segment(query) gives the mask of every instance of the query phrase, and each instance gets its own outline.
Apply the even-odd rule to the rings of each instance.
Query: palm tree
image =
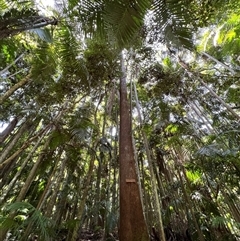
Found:
[[[75,1],[70,1],[70,9],[78,9],[80,22],[81,27],[86,34],[90,33],[92,35],[94,29],[97,33],[97,35],[104,36],[106,40],[117,44],[120,50],[125,47],[134,47],[133,42],[139,35],[144,22],[144,18],[148,10],[152,7],[155,14],[154,21],[159,23],[159,29],[163,31],[163,39],[174,46],[181,47],[185,47],[192,48],[191,37],[191,28],[188,27],[191,19],[189,10],[182,2],[174,1],[167,3],[164,1],[156,1],[151,5],[151,1],[119,1],[105,1],[89,2],[83,1],[79,3]],[[127,93],[126,80],[126,74],[124,69],[122,69],[122,77],[120,83],[120,164],[120,240],[143,240],[148,239],[145,231],[146,227],[144,216],[139,216],[142,212],[140,192],[135,188],[137,174],[134,162],[134,152],[132,147],[131,132],[131,121],[128,114],[129,110],[126,97]],[[134,204],[130,201],[134,199],[135,209],[131,208]],[[160,234],[163,239],[165,234]],[[138,200],[139,204],[136,203]]]

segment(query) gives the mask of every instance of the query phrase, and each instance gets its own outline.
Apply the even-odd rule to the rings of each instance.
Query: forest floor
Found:
[[[95,232],[88,230],[83,230],[85,231],[81,231],[79,238],[77,241],[101,241],[105,240],[110,241],[116,241],[118,240],[115,234],[110,234],[110,236],[109,237],[105,239],[103,236],[103,232]]]
[[[78,239],[75,241],[119,241],[119,240],[117,232],[118,231],[110,233],[107,237],[104,237],[104,231],[102,230],[96,231],[85,229],[83,229],[79,234]],[[192,239],[187,235],[182,235],[173,233],[171,230],[166,229],[165,232],[165,233],[167,240],[178,241],[192,241]],[[64,232],[60,232],[58,235],[58,237],[57,241],[64,241],[66,240],[67,232],[65,232],[62,230]],[[153,232],[151,234],[151,241],[158,241],[160,240],[154,229],[153,228]]]
[[[116,241],[120,240],[118,238],[117,233],[110,233],[108,237],[104,237],[103,231],[93,232],[95,231],[89,230],[82,230],[79,234],[79,236],[77,240],[75,241]],[[65,240],[66,236],[60,234],[58,238],[59,238],[58,241],[60,241]]]

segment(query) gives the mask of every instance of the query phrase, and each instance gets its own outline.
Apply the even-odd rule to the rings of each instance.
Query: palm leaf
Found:
[[[159,1],[155,0],[153,4],[154,19],[158,24],[158,31],[161,33],[163,41],[169,43],[167,44],[173,45],[179,47],[185,47],[189,49],[193,48],[192,38],[192,34],[193,30],[190,26],[192,19],[189,13],[186,3],[184,1],[172,0],[165,1],[163,0]]]
[[[93,1],[88,1],[84,0],[80,2],[75,0],[70,0],[70,9],[71,15],[76,17],[76,8],[78,13],[77,15],[77,19],[80,24],[81,28],[86,36],[90,37],[94,35],[99,35],[117,43],[120,47],[124,47],[130,42],[132,42],[136,35],[140,30],[143,25],[144,19],[146,12],[150,7],[150,0],[146,1],[147,0],[123,0],[113,1],[109,0],[105,1],[101,0]]]
[[[75,16],[80,24],[82,30],[88,37],[95,34],[99,34],[107,39],[116,43],[122,48],[127,46],[134,41],[139,38],[140,34],[139,34],[144,24],[144,20],[147,12],[151,9],[151,0],[123,0],[113,1],[109,0],[105,1],[100,0],[94,1],[88,1],[84,0],[80,2],[75,0],[70,0],[70,15]],[[171,0],[165,1],[163,0],[159,1],[157,0],[152,3],[152,7],[154,16],[154,20],[158,27],[158,34],[160,33],[165,41],[176,46],[182,46],[191,49],[193,45],[191,40],[192,38],[192,28],[189,27],[192,20],[191,15],[184,1]]]
[[[56,51],[58,55],[58,59],[60,60],[60,64],[63,78],[60,79],[59,84],[66,88],[68,87],[77,89],[81,87],[84,88],[88,86],[88,74],[86,69],[84,60],[82,57],[82,52],[81,45],[74,34],[70,26],[63,26],[58,32],[56,38]]]
[[[50,230],[53,226],[53,222],[49,219],[46,217],[42,215],[42,213],[29,203],[25,202],[16,202],[8,205],[4,207],[5,212],[16,213],[17,215],[14,219],[15,221],[16,217],[21,217],[21,214],[25,214],[23,220],[22,218],[23,224],[16,223],[16,222],[11,219],[7,218],[2,218],[1,227],[14,228],[12,229],[16,228],[16,230],[20,230],[18,226],[21,225],[21,227],[23,227],[29,224],[31,224],[33,228],[34,226],[34,232],[40,235],[42,241],[43,240],[50,240]]]
[[[33,54],[32,63],[33,63],[32,72],[33,77],[42,83],[47,81],[47,80],[51,79],[51,76],[55,74],[56,70],[57,63],[56,62],[56,57],[54,53],[53,49],[51,45],[43,41],[39,43],[38,47],[34,50]]]
[[[126,1],[127,0],[120,0],[118,1],[109,1],[106,5],[105,15],[104,17],[106,28],[113,32],[113,36],[115,36],[117,44],[121,47],[125,47],[128,43],[133,41],[136,37],[136,35],[140,30],[143,25],[145,15],[147,10],[150,6],[150,1],[141,0],[139,1],[134,0],[134,1],[130,0]]]
[[[53,38],[49,29],[45,28],[41,29],[42,28],[36,28],[38,29],[33,29],[29,31],[32,32],[38,35],[40,39],[41,39],[49,43],[51,43],[53,40]]]
[[[75,0],[69,0],[69,5],[67,10],[68,16],[72,17],[74,22],[77,18],[78,24],[79,25],[80,24],[81,29],[85,35],[89,37],[95,35],[93,34],[98,34],[102,35],[104,32],[104,25],[103,18],[105,3],[103,0],[81,0],[83,1]]]

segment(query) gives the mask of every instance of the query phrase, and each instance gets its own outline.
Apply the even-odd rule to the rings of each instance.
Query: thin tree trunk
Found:
[[[91,186],[91,180],[94,167],[95,155],[92,155],[91,160],[90,158],[89,168],[87,174],[87,179],[84,184],[85,188],[84,188],[80,204],[77,210],[76,217],[79,219],[81,219],[83,214],[84,208],[87,198],[89,190]],[[80,221],[79,221],[74,228],[71,240],[74,241],[76,241],[78,237],[78,231],[80,227]]]
[[[64,170],[66,165],[67,159],[67,157],[63,157],[65,158],[61,161],[61,166],[57,178],[56,176],[55,182],[53,188],[53,194],[52,194],[47,206],[46,210],[45,211],[46,216],[51,217],[53,215],[52,210],[53,212],[53,208],[56,203],[57,196],[59,192],[60,188],[60,187],[62,183],[61,179],[64,178]]]
[[[184,158],[181,157],[181,153],[178,152],[174,149],[173,149],[175,156],[180,161],[176,162],[176,168],[180,182],[184,197],[186,202],[186,206],[189,210],[191,214],[193,222],[198,234],[199,238],[200,241],[205,241],[202,231],[199,226],[196,218],[195,215],[193,208],[192,203],[188,195],[184,186],[184,184],[181,173],[179,169],[179,165],[185,176],[186,178],[185,170],[183,166],[182,165],[184,162]]]
[[[159,236],[161,241],[165,241],[166,240],[165,237],[164,229],[162,220],[161,209],[161,204],[159,195],[157,189],[156,178],[154,172],[151,155],[147,138],[146,134],[142,128],[141,130],[142,134],[147,157],[148,161],[148,163],[151,179],[151,184],[153,188],[153,190],[155,205],[157,216],[158,228]],[[139,122],[142,127],[142,125],[143,123],[141,115],[139,102],[138,99],[137,91],[135,83],[133,83],[135,99],[136,101],[136,106],[138,113]]]
[[[24,150],[32,143],[32,141],[39,137],[48,127],[49,129],[49,126],[45,127],[45,129],[41,130],[39,133],[32,137],[26,142],[14,153],[8,158],[0,164],[0,171],[3,168],[15,158]]]
[[[20,202],[24,199],[26,194],[30,187],[36,175],[36,173],[43,159],[44,155],[43,153],[48,149],[50,143],[52,138],[50,136],[47,141],[46,141],[42,150],[41,149],[42,154],[40,154],[37,160],[31,170],[26,180],[24,185],[21,190],[17,198],[16,197],[16,202]]]
[[[0,31],[0,39],[2,39],[6,38],[10,36],[13,36],[22,32],[29,30],[41,28],[50,25],[57,25],[57,21],[55,18],[51,19],[46,17],[40,16],[31,16],[31,18],[25,16],[22,18],[24,18],[26,22],[33,23],[31,24],[26,25],[22,24],[22,26],[19,26],[19,20],[17,23],[15,18],[10,22],[6,23],[6,22],[5,18],[2,22],[2,26],[3,26]],[[8,27],[8,25],[10,26],[11,24],[11,27]]]
[[[0,134],[0,143],[4,142],[7,137],[9,136],[16,126],[18,122],[18,119],[15,117],[8,125],[5,129],[6,130],[3,130]]]
[[[180,59],[179,60],[179,64],[186,70],[190,77],[194,76],[211,94],[213,96],[230,112],[233,116],[239,120],[240,120],[240,116],[224,101],[203,81],[200,77],[195,74],[190,70],[189,66]]]
[[[143,213],[143,209],[141,200],[138,180],[136,172],[135,159],[132,139],[131,120],[130,121],[129,105],[127,97],[126,72],[125,68],[123,54],[121,59],[122,69],[122,76],[120,82],[120,228],[119,233],[120,241],[145,241],[149,240],[149,237],[146,223],[144,217]]]
[[[61,152],[60,155],[56,162],[53,170],[49,178],[48,177],[48,182],[44,190],[44,191],[41,196],[39,201],[38,202],[38,206],[37,204],[36,210],[41,210],[42,207],[45,202],[53,184],[53,180],[52,180],[56,173],[58,168],[58,164],[60,160]],[[22,240],[27,240],[27,236],[28,237],[33,225],[32,223],[29,223],[23,235]]]
[[[177,170],[180,181],[182,189],[186,203],[187,206],[191,214],[194,224],[194,225],[197,230],[197,231],[199,238],[200,241],[204,241],[204,237],[200,228],[196,219],[191,202],[187,193],[184,187],[184,186],[181,174],[178,168],[177,169]]]
[[[112,212],[116,212],[117,209],[119,205],[118,190],[117,192],[119,180],[118,171],[118,142],[116,138],[114,138],[114,141],[112,145],[113,147],[113,159],[112,157],[113,162],[112,166],[113,170],[113,174],[112,189]],[[116,112],[116,123],[118,123],[118,115]],[[119,125],[117,125],[116,129],[116,133],[119,133],[118,128]]]
[[[16,143],[17,143],[19,139],[22,135],[28,128],[29,126],[29,124],[26,120],[25,123],[18,129],[17,133],[16,133],[11,141],[7,146],[2,152],[0,158],[0,163],[3,163],[5,159],[13,148]]]
[[[101,188],[100,186],[102,178],[101,176],[102,174],[103,165],[105,158],[105,156],[100,153],[100,157],[98,158],[98,162],[97,177],[95,189],[96,191],[94,199],[95,203],[95,211],[93,216],[93,220],[94,219],[92,224],[97,226],[98,224],[99,216],[100,202],[100,198]],[[103,123],[101,137],[99,138],[103,138],[105,135],[106,117],[106,113],[103,118]],[[97,118],[97,112],[100,104],[103,98],[104,97],[101,97],[98,103],[95,114],[95,121],[93,122],[97,123],[96,116]],[[105,114],[106,112],[106,106],[107,102],[105,99]],[[105,94],[106,96],[106,92],[105,90]]]
[[[71,172],[67,172],[67,169],[66,172],[65,177],[61,183],[61,191],[57,192],[54,193],[58,196],[51,200],[52,201],[56,200],[56,202],[54,203],[53,203],[52,210],[55,204],[55,212],[52,216],[55,221],[56,227],[61,226],[61,223],[64,211],[65,211],[64,209],[66,202],[68,194],[69,186],[68,184],[72,182],[72,174]],[[66,161],[68,160],[67,158]]]
[[[0,199],[0,204],[2,204],[5,200],[5,199],[10,191],[11,191],[14,185],[24,169],[26,165],[35,152],[36,150],[39,146],[45,135],[46,135],[47,129],[45,131],[39,139],[31,151],[25,159],[23,163],[22,163],[20,168],[14,177],[9,184],[6,191],[4,193]]]
[[[0,72],[0,77],[2,75],[9,69],[14,65],[22,58],[23,58],[26,52],[26,51],[19,56],[10,64],[2,70]]]
[[[212,60],[216,63],[222,66],[226,69],[230,71],[232,74],[236,74],[236,73],[233,69],[229,67],[224,63],[221,62],[212,56],[205,52],[202,52],[202,56],[203,55]]]
[[[6,93],[1,96],[0,97],[0,104],[1,104],[15,92],[15,91],[31,81],[31,74],[28,74],[28,75],[24,77],[24,78],[9,89]]]

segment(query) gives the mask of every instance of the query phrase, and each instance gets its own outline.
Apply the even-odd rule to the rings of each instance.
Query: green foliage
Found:
[[[55,74],[57,65],[56,60],[56,56],[55,58],[53,47],[52,45],[42,41],[38,44],[37,48],[32,51],[32,60],[31,62],[33,67],[32,68],[31,72],[34,79],[36,79],[35,84],[39,84],[42,86],[46,85],[46,81],[52,80],[51,79],[51,77]]]
[[[195,172],[191,171],[187,171],[186,174],[189,181],[193,183],[197,183],[201,182],[201,173],[198,171],[193,171]]]
[[[51,141],[49,147],[54,150],[58,147],[66,143],[70,140],[71,137],[70,134],[65,131],[56,130],[52,133],[51,137]]]
[[[197,218],[200,228],[207,240],[217,240],[218,234],[227,235],[228,230],[239,235],[238,210],[240,161],[239,156],[239,122],[231,116],[226,109],[199,81],[201,77],[213,91],[239,114],[239,101],[238,74],[229,74],[221,69],[214,61],[210,63],[199,57],[193,59],[193,53],[185,50],[178,52],[179,47],[193,48],[192,35],[198,26],[205,26],[207,33],[203,36],[202,49],[212,52],[213,56],[238,72],[239,25],[238,12],[229,10],[230,1],[226,1],[226,13],[216,18],[216,13],[222,13],[223,2],[217,1],[153,1],[150,5],[148,1],[84,1],[70,0],[64,18],[54,30],[54,41],[50,43],[51,33],[44,34],[42,29],[39,33],[42,39],[36,38],[31,34],[22,34],[6,39],[0,40],[0,64],[2,69],[13,63],[6,78],[2,76],[0,90],[2,95],[30,72],[31,82],[15,91],[1,107],[1,119],[8,120],[16,116],[19,120],[18,124],[1,146],[2,152],[9,151],[3,161],[16,153],[15,158],[0,170],[1,192],[8,204],[13,201],[29,177],[37,160],[41,160],[24,199],[30,203],[14,203],[4,207],[1,212],[1,225],[13,230],[17,239],[21,235],[18,231],[32,225],[32,231],[37,232],[42,240],[50,239],[55,227],[49,217],[56,221],[57,226],[65,226],[69,235],[79,222],[94,229],[104,228],[106,235],[117,227],[119,207],[118,181],[119,173],[118,133],[119,105],[118,81],[121,76],[119,60],[119,51],[125,47],[131,49],[126,55],[127,79],[138,80],[137,87],[141,116],[143,120],[142,126],[137,121],[136,101],[132,92],[132,123],[139,170],[148,225],[157,224],[150,173],[146,161],[147,157],[141,130],[145,132],[148,140],[162,206],[163,224],[171,226],[172,230],[177,232],[189,230],[197,241],[196,228],[193,224],[193,214]],[[16,16],[21,20],[20,12],[25,13],[23,7],[17,8],[17,0],[9,4],[0,0],[1,16],[7,18],[7,13],[14,17],[12,8],[17,9]],[[98,142],[104,135],[110,139],[111,150]],[[29,128],[18,136],[18,132],[27,118],[30,122]],[[189,72],[182,68],[177,60],[177,56],[189,64]],[[77,208],[84,205],[84,213],[81,217],[77,215]],[[109,117],[107,108],[110,104],[114,106],[114,113]],[[112,153],[100,161],[99,152]],[[24,58],[14,64],[15,59],[24,52]],[[90,160],[94,162],[92,173],[89,176]],[[40,204],[43,214],[33,206]],[[167,47],[159,44],[159,41],[167,43]],[[86,187],[86,180],[90,180],[91,185]],[[45,149],[46,140],[51,140]],[[29,11],[29,20],[33,17]],[[43,137],[44,128],[48,128]],[[11,214],[15,213],[15,218],[11,218]],[[148,25],[149,16],[151,26]],[[210,21],[213,25],[207,26]],[[139,41],[142,45],[139,50]],[[232,198],[227,200],[226,195]]]
[[[57,88],[61,89],[65,92],[71,93],[75,94],[79,90],[86,90],[89,86],[88,73],[85,65],[85,61],[83,58],[83,51],[81,47],[81,43],[76,37],[73,32],[73,30],[69,25],[64,25],[59,30],[55,36],[56,42],[55,49],[58,59],[60,62],[60,71],[61,77],[59,80]]]
[[[232,55],[232,60],[235,61],[238,56],[238,55],[240,48],[240,40],[239,35],[240,31],[239,22],[240,22],[239,18],[240,14],[238,10],[240,8],[239,7],[234,10],[234,12],[229,15],[224,16],[219,22],[217,22],[215,26],[214,25],[215,30],[207,30],[204,35],[204,37],[200,46],[199,45],[199,49],[205,51],[207,50],[218,59],[224,58],[225,56]]]
[[[148,11],[153,11],[154,17],[154,22],[158,22],[155,30],[162,33],[162,38],[172,45],[179,47],[193,48],[192,39],[192,33],[193,29],[189,25],[194,21],[188,9],[188,4],[183,1],[178,1],[174,0],[168,1],[152,1],[154,2],[144,0],[138,1],[125,1],[121,0],[115,1],[82,1],[80,5],[76,0],[70,0],[70,9],[72,16],[76,16],[81,23],[83,31],[91,36],[96,33],[97,36],[101,36],[111,43],[117,43],[120,48],[128,47],[137,43],[139,39],[144,31],[143,25],[145,16]]]
[[[192,37],[193,29],[189,26],[193,21],[192,17],[189,12],[189,6],[183,1],[171,0],[167,1],[153,1],[153,10],[155,15],[153,21],[158,23],[158,30],[162,35],[162,37],[167,44],[177,47],[183,47],[191,49],[193,48]]]
[[[115,39],[119,46],[124,47],[127,43],[135,41],[138,37],[140,30],[143,25],[143,21],[147,10],[150,6],[150,1],[142,0],[138,1],[134,0],[119,0],[117,1],[108,1],[105,8],[105,14],[104,19],[106,22],[106,27],[112,32]]]
[[[98,39],[92,39],[94,40],[89,40],[87,43],[87,48],[84,52],[84,57],[86,61],[86,66],[89,76],[89,85],[92,87],[102,86],[104,82],[106,83],[110,80],[111,80],[118,70],[118,65],[116,61],[118,56],[117,51],[113,49],[107,44]]]
[[[218,228],[216,227],[220,227],[223,226],[224,228],[226,219],[223,217],[219,216],[215,216],[211,221],[212,221],[212,226]]]
[[[3,208],[4,212],[4,217],[3,215],[0,221],[0,224],[2,228],[9,228],[18,236],[16,237],[20,238],[18,231],[21,229],[25,230],[26,226],[30,224],[32,228],[32,232],[34,232],[34,234],[38,234],[40,238],[40,240],[51,240],[52,233],[51,233],[54,226],[54,225],[53,221],[46,217],[42,215],[43,214],[29,203],[25,202],[16,202],[7,205]],[[14,213],[14,219],[6,217],[8,213]]]

